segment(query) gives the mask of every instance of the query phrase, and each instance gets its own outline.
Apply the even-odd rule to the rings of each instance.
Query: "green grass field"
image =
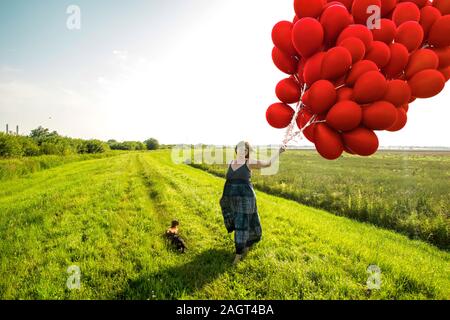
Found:
[[[46,155],[31,157],[27,157],[7,159],[0,159],[0,180],[12,179],[34,173],[43,170],[74,162],[93,159],[97,159],[114,156],[123,152],[121,151],[110,151],[105,153],[89,154],[77,154],[61,156],[62,155]]]
[[[168,151],[145,153],[130,153],[108,158],[69,163],[22,177],[0,182],[0,299],[329,299],[450,299],[450,254],[431,245],[370,225],[301,205],[295,202],[257,191],[258,203],[263,229],[263,239],[240,265],[232,267],[234,245],[232,236],[226,233],[218,204],[224,180],[186,165],[173,165]],[[181,255],[169,249],[161,235],[174,217],[180,220],[182,233],[190,249],[187,254]],[[66,287],[67,267],[78,265],[81,271],[81,290],[70,290]],[[381,289],[369,291],[366,284],[369,275],[366,271],[369,265],[377,265],[381,270]]]
[[[400,232],[414,239],[421,239],[448,250],[450,249],[450,152],[380,152],[371,157],[345,156],[336,161],[325,161],[314,151],[288,151],[282,156],[278,175],[262,176],[256,173],[252,179],[256,188],[262,191],[285,198],[294,200],[303,204],[329,211],[337,215],[349,217],[356,220],[369,222],[375,225]],[[227,169],[221,165],[209,165],[201,164],[195,166],[217,175],[223,177]]]

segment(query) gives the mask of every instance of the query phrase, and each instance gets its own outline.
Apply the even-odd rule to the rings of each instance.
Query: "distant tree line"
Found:
[[[159,144],[158,140],[154,139],[155,138],[151,138],[143,142],[135,141],[129,141],[119,142],[115,140],[109,140],[107,143],[109,146],[111,150],[139,151],[140,150],[156,150],[160,148],[160,144]]]
[[[31,131],[30,135],[26,136],[0,133],[0,157],[7,158],[27,156],[52,155],[89,154],[103,153],[112,150],[122,150],[126,151],[145,150],[157,150],[160,146],[156,139],[149,139],[144,142],[132,141],[118,142],[114,140],[110,140],[106,142],[94,139],[90,140],[76,139],[59,135],[56,131],[51,131],[47,128],[39,127]]]
[[[146,150],[145,144],[141,142],[137,141],[129,141],[119,142],[115,140],[109,140],[107,143],[111,150],[136,151],[134,150]]]

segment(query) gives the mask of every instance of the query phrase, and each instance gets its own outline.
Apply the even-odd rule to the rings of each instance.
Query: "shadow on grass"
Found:
[[[222,274],[232,267],[232,260],[233,256],[232,252],[222,249],[211,249],[200,253],[192,258],[192,260],[185,264],[171,267],[152,274],[147,274],[129,282],[128,287],[118,298],[122,299],[145,300],[149,299],[154,300],[172,300],[181,298],[194,293],[213,281]]]

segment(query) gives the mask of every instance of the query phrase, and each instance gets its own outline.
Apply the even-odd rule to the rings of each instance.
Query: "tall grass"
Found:
[[[47,155],[31,157],[25,157],[9,159],[0,159],[0,181],[3,180],[15,178],[65,164],[73,162],[96,159],[115,156],[121,153],[117,151],[111,151],[106,153],[92,154],[76,154],[63,156],[55,155]]]
[[[381,152],[369,158],[346,156],[332,162],[321,159],[314,151],[290,151],[282,155],[279,173],[272,176],[265,176],[255,173],[252,179],[256,188],[262,191],[311,206],[329,211],[337,215],[344,216],[401,232],[412,238],[422,239],[445,249],[450,249],[450,166],[450,153],[442,152],[433,153],[409,152]],[[224,178],[226,168],[222,165],[192,164],[194,166]]]

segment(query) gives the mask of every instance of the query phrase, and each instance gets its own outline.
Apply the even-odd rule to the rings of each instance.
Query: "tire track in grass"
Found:
[[[182,235],[187,241],[189,249],[184,256],[170,251],[165,257],[166,261],[158,263],[159,268],[131,281],[127,290],[121,295],[135,299],[146,299],[150,298],[165,299],[178,299],[189,298],[213,281],[231,267],[232,252],[221,248],[224,241],[217,241],[213,231],[206,227],[204,217],[196,215],[193,210],[198,205],[194,198],[188,205],[186,201],[185,189],[174,180],[171,174],[166,171],[166,167],[149,156],[140,157],[140,167],[142,179],[148,190],[148,195],[155,209],[158,223],[161,227],[161,232],[165,231],[171,219],[178,218],[181,222]]]
[[[177,168],[166,163],[162,163],[156,159],[156,155],[149,156],[145,155],[143,161],[147,176],[151,172],[152,193],[156,194],[158,199],[158,205],[166,212],[165,217],[167,222],[174,217],[186,217],[188,223],[201,228],[198,232],[202,234],[212,241],[212,245],[216,246],[222,243],[216,240],[223,240],[216,235],[223,233],[223,229],[220,228],[221,216],[217,206],[219,201],[211,201],[210,192],[212,191],[210,182],[203,183],[190,177],[189,173],[185,173],[184,168]],[[209,195],[206,200],[204,195]],[[194,237],[196,232],[192,232]]]

